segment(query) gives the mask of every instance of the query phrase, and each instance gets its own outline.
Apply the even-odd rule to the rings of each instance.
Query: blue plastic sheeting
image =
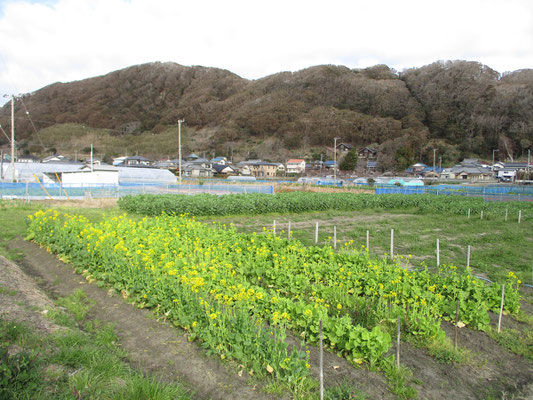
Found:
[[[503,187],[505,188],[487,186],[483,187],[448,185],[439,185],[419,187],[406,187],[391,185],[380,185],[376,187],[376,194],[424,194],[447,195],[451,195],[473,197],[482,197],[487,201],[533,201],[533,192],[532,188],[514,187]]]
[[[140,184],[130,183],[122,185],[107,185],[63,186],[59,184],[43,184],[42,186],[37,183],[0,183],[0,198],[7,199],[19,198],[20,199],[43,199],[47,198],[62,199],[71,198],[75,199],[84,198],[116,198],[128,195],[132,195],[144,193],[163,194],[193,194],[206,193],[219,194],[242,193],[256,193],[273,194],[273,186],[267,185],[237,185],[233,184],[221,185],[187,185],[189,184],[176,185]]]

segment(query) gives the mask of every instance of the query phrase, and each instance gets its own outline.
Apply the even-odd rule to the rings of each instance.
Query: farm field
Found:
[[[411,209],[382,211],[366,210],[353,212],[331,211],[320,213],[293,214],[287,215],[212,217],[197,217],[203,221],[215,221],[228,224],[233,223],[239,232],[261,232],[264,226],[271,231],[275,220],[277,232],[280,236],[287,237],[290,220],[291,226],[291,237],[300,241],[306,245],[315,245],[316,222],[320,223],[318,245],[331,245],[335,226],[339,245],[352,241],[358,246],[366,246],[366,232],[369,231],[370,253],[377,257],[382,257],[386,254],[390,254],[390,243],[391,229],[394,229],[394,254],[409,258],[410,265],[417,266],[423,262],[430,268],[436,267],[436,242],[439,238],[440,256],[440,263],[464,268],[467,263],[467,247],[471,245],[471,257],[470,264],[474,271],[493,280],[504,279],[510,270],[515,272],[524,283],[533,284],[533,234],[531,222],[517,224],[517,218],[505,220],[505,215],[487,215],[481,221],[479,216],[469,218],[465,215],[420,214]]]
[[[154,310],[157,316],[178,327],[189,340],[199,344],[239,376],[248,373],[253,382],[274,397],[316,398],[318,323],[322,319],[326,352],[326,398],[441,398],[453,395],[462,398],[501,398],[502,391],[507,397],[526,393],[531,382],[531,291],[523,286],[520,312],[516,288],[519,281],[529,282],[531,221],[518,223],[488,214],[485,219],[419,214],[407,208],[389,212],[365,210],[255,216],[201,217],[196,218],[124,216],[115,206],[105,210],[56,207],[56,211],[39,212],[40,205],[2,205],[2,219],[10,221],[2,236],[2,251],[14,259],[27,260],[31,246],[13,246],[15,238],[24,234],[23,221],[26,215],[35,214],[29,232],[32,238],[74,265],[91,285],[114,290],[135,306]],[[506,301],[502,335],[495,332],[501,282],[506,284]],[[462,243],[471,244],[473,273],[499,282],[491,285],[476,279],[465,269],[466,251]],[[455,303],[459,299],[461,320],[467,326],[459,330],[459,350],[453,351]],[[396,368],[395,337],[397,317],[402,323],[401,368]],[[387,259],[391,227],[395,232],[395,254],[401,255],[394,263]],[[439,237],[441,245],[441,263],[449,266],[436,270],[434,242]],[[333,225],[337,227],[338,251],[330,248]],[[319,246],[313,246],[315,222],[320,226]],[[370,231],[370,253],[362,248]],[[289,220],[292,228],[292,241],[286,241]],[[427,271],[419,267],[422,260],[430,267]],[[490,245],[497,236],[500,241],[498,247]],[[276,237],[270,231],[276,219]],[[349,277],[359,273],[357,281]],[[485,250],[483,257],[476,251]]]

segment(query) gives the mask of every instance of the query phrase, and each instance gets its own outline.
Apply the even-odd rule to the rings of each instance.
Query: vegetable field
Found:
[[[301,213],[315,211],[327,211],[331,210],[350,211],[371,209],[386,210],[412,209],[420,213],[433,213],[459,215],[466,215],[470,212],[471,216],[478,216],[483,212],[485,216],[498,215],[502,216],[507,213],[511,218],[517,218],[519,212],[523,221],[533,220],[533,204],[525,202],[485,202],[482,198],[474,197],[440,196],[430,194],[420,195],[385,194],[380,195],[361,193],[322,193],[300,192],[287,192],[273,195],[253,194],[240,194],[221,196],[206,194],[192,196],[184,195],[153,195],[149,194],[121,197],[118,202],[120,208],[128,212],[155,216],[164,213],[171,215],[189,214],[196,216],[215,216],[244,214],[249,215],[272,213]]]
[[[123,216],[103,218],[101,222],[90,222],[85,217],[50,211],[40,211],[29,217],[28,237],[70,262],[90,281],[110,285],[137,306],[151,308],[168,321],[187,330],[191,341],[197,340],[210,353],[245,365],[251,375],[274,377],[295,392],[308,385],[310,364],[306,344],[317,342],[320,322],[322,320],[325,345],[355,365],[364,364],[381,370],[393,366],[392,337],[399,317],[402,332],[426,343],[432,343],[444,351],[453,347],[441,327],[442,320],[455,321],[458,304],[460,322],[477,330],[490,330],[489,312],[499,310],[501,287],[498,283],[487,284],[474,278],[470,270],[460,271],[453,266],[441,267],[437,274],[426,270],[414,271],[401,267],[401,260],[392,261],[371,257],[367,251],[346,242],[338,252],[331,247],[304,246],[297,240],[289,241],[266,231],[262,234],[237,232],[232,226],[199,223],[192,218],[163,215],[135,220]],[[505,313],[519,312],[519,279],[511,272],[506,276]],[[287,335],[298,339],[301,345],[288,345]]]

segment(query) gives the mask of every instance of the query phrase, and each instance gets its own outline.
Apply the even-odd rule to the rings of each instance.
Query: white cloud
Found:
[[[318,64],[343,64],[353,68],[383,63],[400,70],[404,68],[424,65],[440,59],[464,59],[481,61],[501,72],[533,66],[533,3],[529,0],[449,0],[445,2],[422,0],[328,1],[272,0],[268,2],[203,0],[194,1],[172,0],[66,0],[38,2],[7,0],[0,4],[0,93],[28,92],[57,81],[70,81],[102,74],[131,65],[154,61],[172,61],[185,65],[202,65],[224,68],[251,79],[286,70],[296,70]]]

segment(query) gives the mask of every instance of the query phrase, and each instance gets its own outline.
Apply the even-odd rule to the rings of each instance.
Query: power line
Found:
[[[28,110],[25,105],[24,101],[23,101],[22,97],[19,97],[20,100],[28,117],[33,128],[37,136],[43,150],[46,150],[44,146],[40,136],[30,116],[30,114]]]

